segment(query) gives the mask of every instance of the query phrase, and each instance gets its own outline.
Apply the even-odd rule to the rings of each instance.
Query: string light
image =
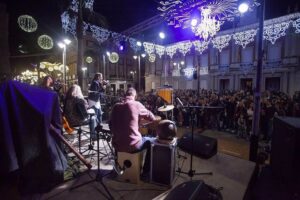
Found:
[[[222,49],[228,46],[231,39],[232,35],[221,35],[223,36],[218,36],[213,39],[212,41],[213,47],[217,48],[221,53]]]
[[[202,41],[196,40],[198,41],[193,41],[193,45],[194,45],[196,51],[198,51],[201,55],[207,48],[208,50],[208,46],[210,42],[210,40]]]
[[[286,21],[288,22],[283,22],[274,24],[264,27],[264,38],[265,40],[269,40],[272,44],[275,44],[277,40],[281,37],[282,37],[286,35],[286,31],[288,28],[291,21]]]
[[[250,30],[249,30],[241,32],[235,33],[233,36],[234,41],[235,39],[235,44],[240,45],[244,48],[250,43],[253,42],[255,37],[257,33],[257,29],[252,29]]]

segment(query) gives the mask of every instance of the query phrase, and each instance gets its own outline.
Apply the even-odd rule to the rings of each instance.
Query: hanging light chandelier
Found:
[[[222,22],[218,21],[215,17],[211,15],[211,9],[208,7],[202,7],[201,10],[201,21],[198,23],[197,19],[193,19],[191,22],[191,26],[192,30],[195,34],[195,35],[200,37],[206,40],[211,37],[215,36],[220,29]]]

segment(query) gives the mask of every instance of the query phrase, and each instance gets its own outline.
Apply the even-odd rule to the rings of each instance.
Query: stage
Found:
[[[194,157],[193,162],[193,169],[197,172],[213,172],[213,175],[198,175],[193,177],[193,180],[202,180],[207,184],[212,186],[215,188],[223,188],[221,191],[224,200],[241,200],[244,196],[255,167],[255,163],[218,152],[216,155],[209,159],[202,159],[198,157]],[[80,176],[65,183],[57,187],[50,192],[41,196],[41,199],[62,200],[69,199],[76,200],[89,199],[87,200],[100,199],[107,199],[105,190],[101,184],[95,181],[80,187],[73,190],[69,189],[73,187],[91,180],[95,178],[96,168],[94,167],[89,173],[85,172]],[[170,187],[151,183],[141,182],[139,185],[121,182],[115,177],[113,177],[109,174],[103,178],[103,182],[115,199],[126,199],[130,200],[163,199],[171,189]],[[187,156],[187,159],[179,158],[176,163],[177,163],[176,170],[178,165],[182,166],[182,171],[188,171],[190,167],[190,158],[189,154],[179,151],[180,154]],[[191,180],[188,175],[176,173],[172,187],[184,182]],[[108,173],[112,169],[111,162],[108,160],[103,159],[101,162],[101,172],[103,175]]]

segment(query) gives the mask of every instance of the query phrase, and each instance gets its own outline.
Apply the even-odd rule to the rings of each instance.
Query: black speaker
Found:
[[[175,176],[175,172],[176,156],[175,157],[176,149],[176,142],[174,142],[170,144],[162,144],[157,141],[156,141],[152,143],[151,150],[151,163],[150,178],[151,182],[157,183],[165,185],[172,185]]]
[[[273,132],[271,144],[271,166],[273,174],[284,181],[289,182],[296,182],[300,183],[300,158],[299,154],[300,150],[300,118],[284,117],[275,117],[273,123]]]
[[[193,150],[194,155],[195,155],[202,158],[209,158],[213,156],[217,153],[217,140],[214,138],[213,138],[206,136],[195,134],[194,133],[193,146]],[[192,153],[192,135],[191,133],[187,133],[180,139],[178,143],[178,147],[184,151],[189,152],[187,153]]]
[[[193,180],[191,181],[185,182],[179,185],[172,189],[166,197],[165,200],[216,200],[221,200],[223,199],[221,194],[219,190],[212,187],[204,183],[203,181],[199,180]]]

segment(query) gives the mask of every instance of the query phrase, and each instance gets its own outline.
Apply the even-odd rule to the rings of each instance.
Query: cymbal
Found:
[[[165,105],[158,108],[159,113],[160,112],[166,112],[171,110],[174,109],[174,105]]]

